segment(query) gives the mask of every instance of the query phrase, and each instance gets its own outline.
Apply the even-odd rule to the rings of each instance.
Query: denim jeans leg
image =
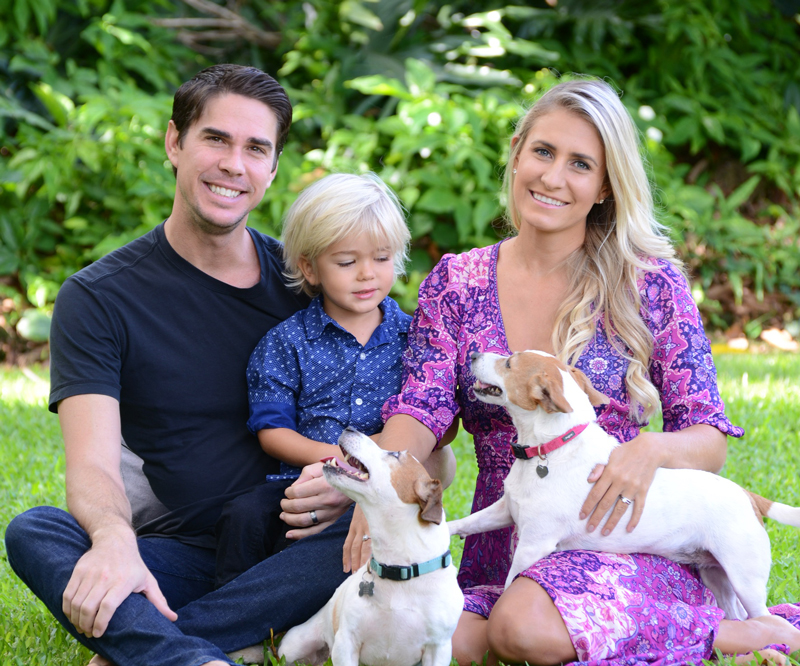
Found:
[[[342,548],[348,532],[353,512],[352,507],[332,525],[318,534],[301,539],[248,570],[226,585],[180,609],[177,625],[183,633],[204,637],[227,653],[258,643],[269,637],[271,628],[276,634],[307,620],[329,600],[335,590],[348,576],[342,570]]]
[[[199,666],[213,660],[231,663],[220,649],[207,640],[182,633],[176,625],[168,620],[141,594],[132,594],[119,606],[102,638],[88,638],[79,633],[62,612],[62,595],[77,562],[91,545],[88,536],[69,513],[52,507],[37,507],[17,516],[8,526],[5,537],[9,563],[20,578],[44,603],[65,629],[84,645],[119,666]]]
[[[215,531],[217,540],[215,588],[220,588],[273,554],[288,526],[280,519],[281,508],[280,503],[285,497],[285,490],[294,480],[289,479],[282,481],[271,481],[262,484],[226,503],[216,524]]]

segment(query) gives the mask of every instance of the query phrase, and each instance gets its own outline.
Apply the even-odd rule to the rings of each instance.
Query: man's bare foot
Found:
[[[87,665],[88,666],[115,666],[114,664],[103,657],[97,654],[95,654]]]

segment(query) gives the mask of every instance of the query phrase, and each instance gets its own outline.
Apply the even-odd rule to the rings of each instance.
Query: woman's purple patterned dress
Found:
[[[494,503],[502,495],[504,479],[514,459],[509,445],[517,435],[506,409],[476,400],[471,387],[474,382],[469,360],[472,352],[510,353],[499,307],[496,278],[499,244],[458,255],[445,255],[421,286],[417,311],[410,329],[404,360],[403,390],[384,405],[383,418],[402,413],[413,416],[441,438],[459,412],[465,429],[473,435],[479,469],[472,512]],[[552,554],[521,574],[535,580],[549,593],[565,622],[580,661],[595,665],[678,664],[709,658],[714,637],[723,614],[693,569],[653,555],[620,555],[583,551],[567,551]],[[716,370],[699,315],[685,279],[670,263],[661,261],[641,278],[642,314],[655,340],[649,376],[661,395],[665,431],[676,431],[698,423],[711,425],[737,438],[744,432],[726,419],[716,383]],[[458,580],[465,593],[465,610],[487,616],[502,591],[515,541],[512,528],[467,537]],[[637,435],[640,427],[631,417],[625,378],[628,363],[609,343],[602,321],[598,321],[596,334],[576,364],[600,391],[610,398],[610,403],[598,409],[598,424],[625,443]],[[778,611],[800,626],[800,608],[784,604]]]

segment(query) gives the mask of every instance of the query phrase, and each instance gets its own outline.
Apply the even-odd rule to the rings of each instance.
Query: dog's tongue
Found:
[[[348,471],[354,473],[359,473],[359,470],[349,464],[336,456],[329,456],[321,459],[321,463],[330,464],[343,468]]]

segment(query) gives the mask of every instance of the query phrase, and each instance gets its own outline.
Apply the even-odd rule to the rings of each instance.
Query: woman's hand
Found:
[[[296,527],[285,534],[288,539],[300,539],[318,533],[338,519],[352,504],[352,500],[330,486],[322,474],[323,463],[314,463],[303,468],[300,477],[285,491],[286,499],[281,501],[282,512],[279,517],[291,527]]]
[[[627,526],[627,532],[633,531],[638,523],[645,505],[647,493],[652,483],[656,471],[662,464],[659,440],[663,433],[643,432],[633,439],[619,446],[612,451],[607,465],[597,465],[586,480],[594,485],[581,509],[580,516],[581,520],[589,516],[587,531],[593,533],[609,510],[614,507],[603,528],[602,535],[607,536],[612,532],[629,506],[619,498],[626,498],[632,501],[633,511]]]
[[[371,542],[369,536],[369,528],[365,517],[360,507],[357,505],[354,511],[353,517],[351,522],[350,529],[343,548],[343,572],[354,572],[367,562],[371,556]]]

